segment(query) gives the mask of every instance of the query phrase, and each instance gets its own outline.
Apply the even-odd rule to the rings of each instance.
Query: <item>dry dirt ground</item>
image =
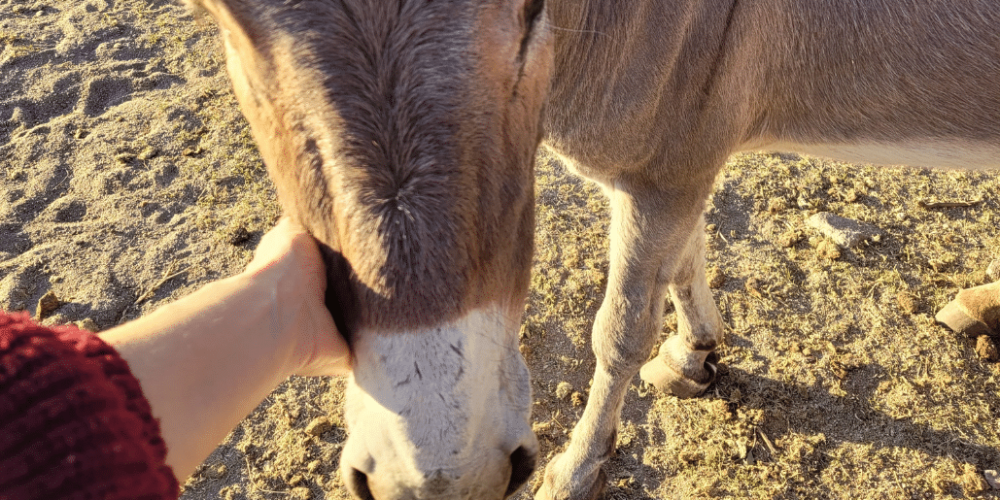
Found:
[[[850,165],[791,155],[741,155],[729,162],[708,205],[709,272],[727,328],[719,382],[701,399],[682,401],[634,386],[628,395],[616,456],[610,461],[608,498],[1000,498],[984,481],[983,470],[1000,468],[1000,365],[978,359],[973,342],[935,325],[932,314],[962,288],[987,282],[984,270],[1000,253],[1000,172],[954,172]],[[260,236],[279,216],[272,189],[230,91],[212,27],[195,24],[180,6],[169,0],[0,0],[0,309],[34,311],[42,295],[51,290],[62,303],[45,321],[52,323],[76,321],[98,331],[129,320],[245,267]],[[522,335],[523,349],[533,374],[535,427],[542,444],[542,465],[565,444],[586,399],[593,362],[587,336],[605,285],[607,204],[598,191],[543,155],[538,162],[537,256]],[[347,433],[340,420],[342,381],[295,378],[284,383],[238,427],[185,485],[183,499],[347,498],[337,473],[338,454]],[[881,238],[850,251],[839,251],[803,221],[816,211],[827,211],[877,226]],[[971,207],[927,209],[919,202],[980,201]],[[677,328],[672,311],[663,321],[664,338]],[[518,498],[530,498],[530,486]]]

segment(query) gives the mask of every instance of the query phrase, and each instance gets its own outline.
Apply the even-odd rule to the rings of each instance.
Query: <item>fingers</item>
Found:
[[[286,215],[263,236],[251,262],[247,267],[247,272],[260,275],[262,279],[294,283],[284,289],[290,290],[277,296],[283,306],[299,312],[298,318],[290,327],[295,333],[300,349],[301,368],[296,374],[308,376],[322,375],[343,376],[351,372],[351,354],[347,342],[337,330],[336,326],[325,305],[326,271],[317,243],[305,229]]]
[[[247,267],[247,271],[252,272],[258,271],[271,266],[277,261],[290,256],[294,260],[307,260],[303,264],[310,269],[316,268],[307,261],[319,258],[318,251],[312,238],[302,226],[296,223],[289,216],[283,216],[273,228],[263,235],[259,244],[255,250],[253,258]]]

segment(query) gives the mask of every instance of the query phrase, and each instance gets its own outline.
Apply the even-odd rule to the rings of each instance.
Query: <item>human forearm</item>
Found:
[[[196,292],[131,323],[104,333],[101,337],[115,348],[129,364],[161,424],[162,433],[168,448],[167,462],[181,481],[195,469],[240,420],[246,416],[275,387],[296,369],[292,364],[293,344],[283,329],[276,302],[276,289],[252,284],[247,276],[241,275],[207,285]]]
[[[350,354],[345,340],[340,336],[325,304],[325,268],[314,240],[299,227],[286,218],[263,237],[251,263],[242,274],[208,285],[193,294],[164,307],[143,318],[111,330],[101,335],[129,364],[161,425],[168,452],[166,460],[180,480],[186,478],[232,428],[289,375],[336,375],[348,373]]]

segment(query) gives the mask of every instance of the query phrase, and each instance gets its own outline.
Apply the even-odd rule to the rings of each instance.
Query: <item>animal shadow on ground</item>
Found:
[[[842,395],[837,395],[823,387],[776,380],[722,364],[720,368],[720,377],[716,387],[710,390],[727,402],[730,412],[735,413],[738,408],[761,410],[763,414],[758,430],[769,438],[768,443],[761,443],[752,450],[763,461],[786,460],[790,454],[799,460],[804,473],[818,477],[826,468],[838,466],[828,453],[840,443],[868,444],[873,451],[888,449],[909,449],[931,457],[955,458],[980,470],[1000,461],[1000,449],[974,443],[960,433],[946,429],[939,429],[919,421],[920,408],[913,408],[913,416],[897,417],[877,409],[878,388],[883,384],[908,383],[900,377],[895,377],[880,364],[868,364],[843,368],[841,379],[836,383]],[[820,437],[809,447],[781,446],[782,441],[793,434]],[[733,401],[732,394],[737,394],[738,401]],[[913,385],[914,390],[921,391],[919,386]],[[781,457],[773,456],[775,450]],[[773,443],[778,443],[776,451]]]

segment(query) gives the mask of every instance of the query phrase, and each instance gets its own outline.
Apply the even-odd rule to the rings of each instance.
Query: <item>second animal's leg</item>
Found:
[[[670,338],[661,345],[658,356],[644,365],[640,373],[643,380],[664,391],[679,397],[694,397],[704,392],[714,379],[717,371],[715,349],[722,340],[723,332],[723,323],[708,285],[705,273],[705,256],[704,217],[702,217],[690,235],[682,258],[675,269],[669,285],[670,294],[678,316],[678,334]]]
[[[686,261],[699,260],[697,256],[688,257],[688,247],[704,240],[690,236],[696,228],[700,231],[704,204],[712,184],[710,179],[704,182],[692,182],[687,185],[674,185],[667,189],[653,189],[644,184],[632,185],[620,180],[609,192],[612,208],[610,262],[607,293],[595,320],[592,341],[597,364],[587,404],[566,451],[554,458],[545,471],[543,486],[536,495],[536,500],[592,500],[600,495],[606,482],[601,466],[614,451],[621,410],[628,387],[653,348],[661,330],[664,300],[670,283],[683,281],[676,270],[688,268]],[[688,289],[675,286],[681,295]]]

